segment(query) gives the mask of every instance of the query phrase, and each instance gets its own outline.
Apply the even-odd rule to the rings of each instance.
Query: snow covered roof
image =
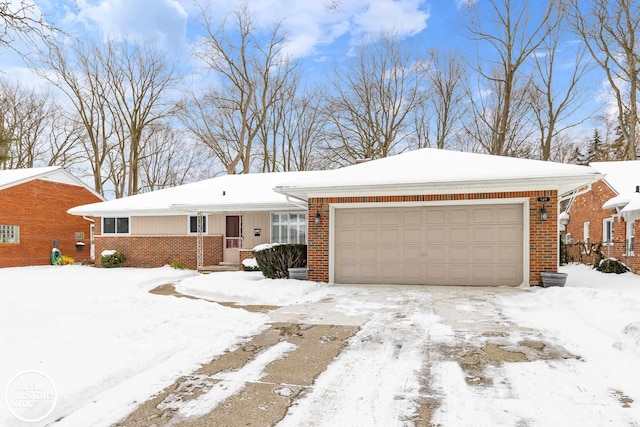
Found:
[[[589,164],[595,170],[605,175],[604,180],[617,194],[631,193],[636,191],[636,186],[640,186],[640,160],[629,160],[627,161],[593,162]]]
[[[197,182],[108,201],[75,207],[69,210],[69,214],[91,216],[121,215],[126,216],[159,215],[174,215],[186,212],[221,212],[296,209],[300,208],[299,202],[292,201],[286,196],[273,191],[274,186],[286,176],[294,181],[299,177],[318,172],[277,172],[275,173],[259,173],[236,175],[225,175]]]
[[[347,194],[360,194],[397,195],[401,194],[503,191],[511,191],[533,189],[553,189],[567,191],[599,180],[603,176],[590,167],[535,160],[426,148],[334,170],[324,171],[322,176],[306,177],[280,185],[275,191],[305,199],[310,195]]]
[[[102,198],[84,183],[63,168],[58,166],[49,166],[51,167],[28,168],[16,169],[0,170],[0,190],[31,181],[36,179],[65,184],[84,187],[98,196]]]
[[[640,185],[640,160],[630,160],[626,161],[596,162],[590,163],[590,166],[601,173],[605,174],[604,181],[618,194],[609,200],[601,207],[604,209],[617,209],[620,214],[627,220],[634,219],[640,219],[640,193],[636,193],[636,187]]]

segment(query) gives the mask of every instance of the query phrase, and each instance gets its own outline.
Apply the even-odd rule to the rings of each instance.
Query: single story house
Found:
[[[635,255],[635,237],[640,217],[640,160],[628,161],[594,162],[588,166],[604,175],[603,179],[595,183],[589,188],[576,194],[569,202],[566,208],[567,218],[565,241],[570,260],[592,264],[598,256],[617,258],[635,272],[640,272],[640,260]]]
[[[192,268],[224,264],[237,265],[246,257],[251,257],[251,248],[264,243],[305,243],[307,232],[306,207],[299,201],[273,191],[274,185],[286,176],[292,179],[304,175],[312,175],[318,172],[291,172],[258,174],[227,175],[179,186],[108,201],[75,207],[69,211],[72,215],[96,217],[96,265],[99,265],[100,254],[105,250],[118,250],[127,257],[125,265],[139,267],[156,267],[178,261]]]
[[[67,210],[81,203],[92,203],[104,200],[103,198],[66,170],[60,167],[50,167],[0,170],[0,267],[9,267],[51,264],[52,248],[58,248],[62,253],[80,261],[91,259],[91,244],[92,222],[84,218],[68,214]]]
[[[69,213],[100,217],[101,231],[96,237],[96,250],[115,249],[123,251],[135,265],[155,266],[177,257],[191,265],[208,265],[221,261],[238,262],[241,251],[266,242],[308,242],[308,279],[333,283],[365,283],[463,285],[505,285],[540,284],[541,272],[557,270],[559,262],[558,237],[558,199],[598,180],[603,176],[590,167],[435,149],[422,149],[334,170],[225,176],[152,193],[71,209]]]

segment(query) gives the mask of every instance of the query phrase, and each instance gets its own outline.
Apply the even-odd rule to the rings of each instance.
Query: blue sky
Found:
[[[260,26],[267,28],[280,21],[286,38],[288,52],[310,71],[322,67],[318,64],[328,63],[345,56],[363,37],[384,32],[395,32],[419,49],[435,47],[464,49],[466,41],[460,32],[460,0],[249,0],[248,4]],[[123,37],[164,47],[177,61],[189,61],[189,51],[202,33],[196,21],[200,15],[198,5],[206,5],[215,16],[222,18],[238,7],[241,1],[212,0],[136,0],[34,0],[47,18],[63,29],[86,37],[98,39]],[[0,66],[6,74],[14,74],[21,65],[19,59],[8,50],[0,51]]]
[[[248,0],[247,4],[253,12],[259,26],[267,29],[280,21],[287,41],[287,50],[290,55],[300,61],[302,73],[310,80],[321,78],[334,63],[348,56],[350,51],[365,37],[391,31],[398,35],[418,53],[423,53],[432,48],[458,51],[474,62],[475,46],[465,35],[463,24],[469,21],[465,15],[469,1],[481,8],[486,7],[484,0]],[[95,0],[34,0],[47,18],[60,28],[87,38],[100,39],[126,37],[130,40],[155,44],[165,49],[169,56],[190,73],[198,74],[195,59],[189,54],[203,32],[196,21],[200,14],[198,6],[207,6],[214,16],[221,19],[239,7],[241,0]],[[8,78],[20,79],[27,85],[40,85],[16,55],[6,49],[0,51],[0,70]],[[526,4],[533,16],[543,6],[539,2],[522,0],[514,3]],[[601,87],[601,78],[597,76],[590,80],[588,91],[595,94]]]

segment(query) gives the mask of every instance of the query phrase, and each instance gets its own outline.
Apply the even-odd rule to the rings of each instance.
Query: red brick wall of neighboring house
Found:
[[[145,268],[160,267],[169,264],[173,261],[179,261],[193,269],[197,268],[197,236],[193,235],[175,236],[100,236],[101,218],[95,218],[96,222],[95,250],[96,256],[95,265],[100,266],[100,254],[105,250],[116,250],[121,252],[127,257],[124,266]],[[223,235],[204,235],[203,240],[203,262],[205,266],[218,265],[223,259]]]
[[[42,180],[34,180],[0,190],[0,225],[20,225],[20,243],[0,243],[0,267],[39,265],[51,264],[52,240],[58,240],[61,253],[79,262],[90,258],[90,222],[81,217],[67,214],[67,210],[76,206],[103,201],[84,187],[58,183]],[[85,247],[81,249],[76,248],[76,242],[85,242]],[[75,233],[84,233],[84,239],[75,239]]]
[[[601,208],[603,204],[616,195],[606,182],[601,180],[593,184],[591,190],[576,197],[569,210],[570,219],[565,232],[571,235],[573,243],[566,246],[570,260],[592,265],[599,257],[596,251],[599,250],[604,257],[613,257],[618,259],[636,273],[640,273],[640,253],[634,256],[626,256],[626,223],[623,218],[615,217],[613,225],[614,241],[612,245],[602,245],[603,235],[603,220],[615,214],[615,209],[606,210]],[[589,243],[585,245],[583,229],[586,221],[590,221]],[[634,233],[637,237],[640,230],[639,225],[640,221],[636,221]]]
[[[491,199],[528,197],[530,201],[530,240],[530,284],[533,286],[541,283],[541,277],[540,272],[556,272],[558,267],[557,191],[525,191],[521,192],[511,192],[464,194],[430,195],[340,197],[324,198],[310,198],[307,211],[314,214],[308,214],[308,274],[309,280],[328,282],[329,278],[329,212],[331,203],[376,203],[399,202],[417,202],[471,200],[486,200],[489,204]],[[536,201],[539,196],[547,196],[551,201],[544,203],[548,213],[548,221],[541,221],[539,212],[543,204]],[[316,211],[321,213],[319,225],[314,225],[314,219]]]

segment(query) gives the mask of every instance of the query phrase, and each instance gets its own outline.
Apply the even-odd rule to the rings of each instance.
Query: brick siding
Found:
[[[492,199],[515,198],[530,198],[529,224],[530,232],[529,241],[523,242],[530,245],[530,286],[542,284],[540,272],[557,272],[558,264],[557,191],[525,191],[521,192],[510,192],[462,194],[428,195],[339,197],[323,198],[310,198],[308,205],[308,274],[309,280],[329,282],[329,213],[331,204],[338,203],[375,203],[420,202],[474,200],[485,200],[490,204]],[[548,221],[542,221],[539,212],[542,207],[543,203],[537,201],[540,196],[549,196],[550,201],[544,203],[548,213]],[[315,226],[314,219],[316,212],[321,214],[319,224]]]
[[[197,236],[95,236],[95,242],[96,258],[95,265],[100,267],[100,254],[105,250],[116,250],[122,252],[126,257],[125,266],[146,268],[159,267],[169,264],[173,261],[179,261],[193,269],[197,268]],[[204,235],[203,240],[203,265],[218,265],[223,259],[223,235]],[[96,224],[100,223],[101,218],[96,218]]]
[[[246,259],[254,259],[255,257],[252,249],[240,249],[239,252],[239,270],[244,271],[243,262]]]
[[[626,256],[626,223],[623,218],[615,218],[613,225],[613,245],[602,246],[603,236],[603,220],[615,214],[615,209],[608,210],[602,209],[602,204],[617,195],[605,181],[598,181],[592,185],[591,190],[576,197],[569,210],[570,219],[565,232],[571,235],[573,244],[565,246],[570,261],[588,264],[593,264],[598,257],[595,251],[599,249],[604,257],[614,257],[624,263],[635,273],[640,274],[640,252],[632,256]],[[583,229],[584,225],[587,220],[590,224],[590,243],[585,249]],[[634,223],[635,230],[634,235],[638,236],[640,230],[638,226],[639,220]]]
[[[0,267],[7,267],[51,264],[51,253],[53,240],[57,240],[62,254],[73,258],[79,262],[90,259],[90,222],[81,217],[68,214],[67,210],[76,206],[103,201],[85,187],[40,180],[33,180],[1,190],[0,191],[0,225],[16,225],[20,227],[20,243],[0,243]],[[77,232],[84,233],[84,239],[74,239]],[[75,246],[77,241],[85,244],[84,248],[79,249]]]

